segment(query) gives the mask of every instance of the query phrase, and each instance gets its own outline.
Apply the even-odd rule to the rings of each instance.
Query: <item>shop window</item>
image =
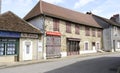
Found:
[[[9,43],[7,44],[6,45],[6,55],[12,55],[16,54],[16,48],[15,43]]]
[[[0,55],[5,55],[4,43],[0,43]]]
[[[5,55],[16,55],[17,53],[17,40],[15,39],[0,39],[0,56]]]

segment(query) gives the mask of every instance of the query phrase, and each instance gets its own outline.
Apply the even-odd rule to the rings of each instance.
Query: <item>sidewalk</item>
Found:
[[[41,63],[51,62],[63,60],[68,59],[78,58],[82,58],[92,56],[106,55],[109,54],[119,54],[120,52],[106,52],[102,53],[97,53],[87,54],[83,54],[71,56],[66,57],[62,58],[49,59],[45,60],[39,60],[27,61],[19,62],[5,63],[0,63],[0,69],[6,68],[13,67],[21,66],[34,64]]]

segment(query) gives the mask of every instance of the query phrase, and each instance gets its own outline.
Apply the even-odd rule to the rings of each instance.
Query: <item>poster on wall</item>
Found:
[[[42,52],[42,42],[38,42],[38,52]]]

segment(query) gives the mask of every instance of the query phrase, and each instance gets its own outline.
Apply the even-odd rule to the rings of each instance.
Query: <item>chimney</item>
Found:
[[[110,19],[111,20],[117,23],[120,23],[120,15],[118,14],[113,15]]]
[[[91,10],[90,12],[86,12],[86,14],[91,15],[92,14]]]

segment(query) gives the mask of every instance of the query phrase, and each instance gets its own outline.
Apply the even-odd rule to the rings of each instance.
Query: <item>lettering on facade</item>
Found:
[[[32,38],[38,38],[38,35],[37,34],[33,34],[21,33],[21,37]]]

